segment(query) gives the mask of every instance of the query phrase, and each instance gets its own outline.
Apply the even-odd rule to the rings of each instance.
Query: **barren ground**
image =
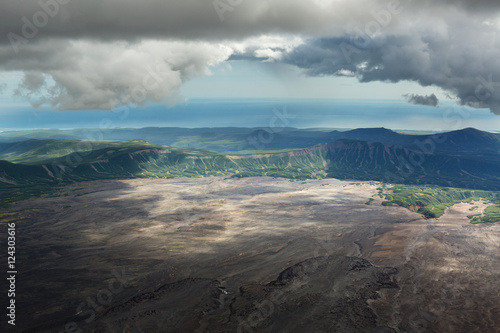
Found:
[[[50,332],[102,332],[500,332],[500,224],[471,225],[467,216],[485,208],[483,203],[461,204],[451,207],[439,220],[428,220],[401,207],[382,207],[375,186],[365,182],[345,182],[332,179],[300,181],[266,178],[227,179],[223,177],[180,179],[145,179],[81,183],[68,187],[61,196],[20,202],[1,213],[16,212],[12,217],[17,221],[18,303],[18,331]],[[370,205],[365,204],[373,195],[376,200]]]

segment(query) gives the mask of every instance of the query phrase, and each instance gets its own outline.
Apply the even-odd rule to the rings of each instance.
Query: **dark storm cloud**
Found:
[[[436,86],[457,97],[461,104],[479,108],[488,108],[496,114],[500,114],[500,49],[490,33],[489,27],[478,24],[461,25],[449,25],[446,32],[440,33],[429,31],[424,27],[419,30],[414,29],[412,34],[396,35],[379,35],[373,38],[366,36],[346,36],[342,38],[313,39],[282,56],[284,62],[303,68],[306,74],[312,76],[333,75],[341,69],[352,71],[361,82],[381,81],[386,82],[414,81],[423,86]]]
[[[178,0],[174,1],[152,0],[4,0],[0,5],[0,71],[25,71],[25,78],[17,92],[28,97],[34,92],[44,90],[42,102],[60,110],[75,109],[111,109],[127,103],[141,104],[149,101],[162,102],[176,98],[177,90],[186,80],[209,73],[209,68],[227,60],[254,59],[260,61],[281,61],[302,68],[309,75],[355,75],[361,82],[411,80],[425,86],[438,86],[459,99],[461,103],[477,107],[487,107],[499,114],[500,67],[498,47],[500,39],[499,1],[445,0],[430,1],[390,0]]]
[[[23,37],[23,28],[28,32],[39,30],[36,38],[90,38],[104,40],[128,40],[132,41],[145,38],[168,38],[204,40],[239,39],[268,33],[297,33],[312,32],[329,27],[334,20],[342,21],[342,17],[361,19],[367,18],[366,13],[356,11],[360,4],[383,2],[379,0],[362,0],[351,2],[344,1],[339,5],[330,1],[300,1],[278,0],[255,1],[243,0],[166,0],[42,0],[38,1],[28,0],[4,0],[1,5],[0,18],[0,42],[10,43],[8,35],[14,33]]]
[[[168,1],[158,0],[15,0],[5,0],[1,2],[0,21],[0,41],[9,43],[8,34],[15,33],[22,36],[22,28],[26,26],[31,31],[30,26],[43,31],[37,38],[91,38],[109,40],[133,40],[145,38],[171,38],[217,40],[225,38],[240,38],[276,32],[287,33],[312,33],[340,26],[349,21],[366,21],[370,19],[373,10],[385,9],[391,2],[394,6],[405,7],[409,13],[423,12],[428,14],[445,12],[448,7],[460,7],[472,12],[492,12],[500,10],[500,2],[485,0],[426,0],[422,1],[400,0],[319,0],[313,1],[265,0],[250,1],[246,0],[172,0]]]
[[[441,2],[451,5],[456,6],[461,6],[469,10],[482,11],[496,11],[500,9],[500,2],[496,1],[488,0],[442,0]]]
[[[409,103],[413,104],[418,105],[430,106],[437,107],[439,101],[435,94],[427,95],[408,94],[402,95],[407,99]]]

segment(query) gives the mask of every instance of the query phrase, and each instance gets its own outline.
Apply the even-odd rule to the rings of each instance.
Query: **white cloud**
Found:
[[[93,41],[81,41],[71,42],[58,52],[58,57],[66,60],[57,67],[49,61],[30,67],[18,89],[19,94],[33,97],[44,85],[44,93],[32,103],[37,106],[45,104],[60,110],[112,109],[125,104],[142,105],[147,102],[167,103],[178,98],[177,90],[183,82],[195,77],[209,74],[209,67],[225,61],[232,52],[228,47],[216,44],[173,41],[160,41],[150,40],[137,43],[116,42],[110,43],[97,43]],[[42,53],[34,47],[23,54],[23,62],[29,63]],[[23,70],[22,62],[11,62],[11,69]],[[44,76],[49,77],[53,84],[45,84]]]
[[[355,73],[353,71],[345,69],[340,69],[342,70],[338,70],[335,74],[335,75],[342,76],[349,76],[347,77],[355,76]]]

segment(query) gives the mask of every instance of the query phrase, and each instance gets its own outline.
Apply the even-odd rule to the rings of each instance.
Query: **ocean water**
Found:
[[[450,130],[470,127],[497,132],[500,128],[500,116],[493,115],[489,110],[483,109],[479,110],[458,106],[452,102],[442,102],[439,108],[413,105],[400,101],[386,100],[328,100],[232,99],[195,99],[170,107],[162,105],[152,105],[145,107],[125,107],[112,111],[56,111],[45,109],[38,110],[24,106],[14,106],[0,109],[0,129],[71,128],[96,128],[109,127],[136,128],[153,126],[178,127],[264,127],[283,126],[301,128],[343,128],[384,127],[392,129],[423,130],[429,131]]]

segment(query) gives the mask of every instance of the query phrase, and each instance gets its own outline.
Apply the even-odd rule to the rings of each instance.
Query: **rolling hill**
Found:
[[[0,133],[0,159],[6,159],[1,153],[2,147],[7,143],[13,143],[32,139],[41,140],[79,140],[104,142],[119,141],[127,141],[139,139],[155,144],[166,145],[187,149],[203,149],[221,152],[242,151],[296,149],[302,149],[325,143],[346,139],[403,146],[413,149],[433,152],[438,151],[451,152],[462,151],[486,153],[498,153],[500,149],[500,134],[489,133],[470,128],[446,133],[438,133],[419,135],[397,132],[382,128],[369,128],[349,130],[306,129],[286,128],[242,128],[232,127],[210,128],[175,128],[148,127],[137,129],[90,129],[56,130],[7,131]]]
[[[361,129],[347,132],[334,132],[335,135],[350,136],[327,143],[321,143],[305,149],[291,149],[280,151],[240,152],[224,153],[205,150],[183,149],[136,140],[117,142],[66,140],[29,140],[21,142],[0,144],[0,158],[9,161],[0,161],[0,206],[42,194],[56,192],[61,185],[75,182],[104,179],[196,177],[215,176],[249,177],[254,176],[284,177],[292,179],[305,179],[330,177],[347,180],[372,180],[386,183],[425,186],[433,185],[475,190],[500,191],[500,153],[498,136],[472,129],[468,129],[437,135],[412,136],[399,134],[385,129]],[[472,198],[478,194],[459,189],[450,191],[457,194],[457,198]],[[452,201],[428,208],[422,207],[422,211],[429,212],[440,211]],[[400,137],[405,137],[400,146],[377,141],[391,142]],[[403,205],[406,199],[397,199],[393,203]],[[490,194],[488,198],[497,198],[496,194]],[[290,145],[294,146],[296,142],[292,141]]]
[[[209,175],[268,176],[300,178],[333,177],[343,179],[364,179],[416,184],[431,184],[469,188],[500,189],[500,141],[497,135],[469,129],[431,136],[423,135],[416,139],[411,135],[403,135],[384,129],[361,129],[345,132],[336,132],[348,137],[302,149],[278,152],[238,153],[220,153],[203,150],[189,150],[154,144],[141,140],[118,142],[105,142],[66,140],[29,140],[22,142],[0,144],[0,159],[15,163],[38,165],[38,171],[14,172],[5,163],[1,170],[4,179],[14,182],[19,180],[19,172],[29,179],[29,174],[48,176],[58,180],[73,181],[108,178],[203,176]],[[401,146],[378,141],[394,141],[399,137],[406,137]]]

